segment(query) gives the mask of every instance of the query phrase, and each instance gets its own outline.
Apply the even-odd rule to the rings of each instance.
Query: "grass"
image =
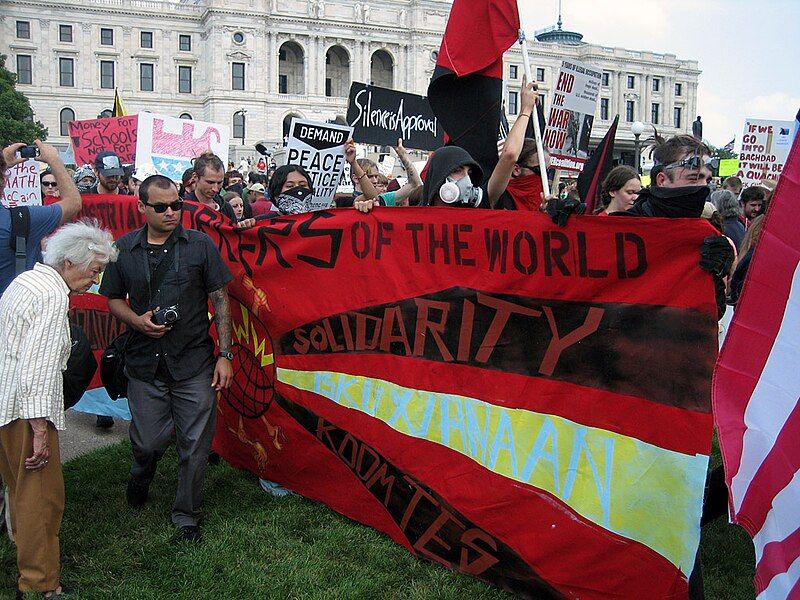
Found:
[[[175,451],[167,452],[151,488],[151,497],[143,510],[134,511],[125,506],[124,493],[131,450],[127,442],[80,457],[64,466],[67,506],[61,537],[63,554],[68,558],[62,579],[69,586],[79,589],[81,599],[188,599],[280,598],[481,599],[512,598],[507,594],[472,578],[416,558],[379,532],[353,522],[320,505],[296,496],[278,499],[261,491],[254,476],[225,465],[210,466],[207,474],[204,529],[205,541],[199,545],[173,542],[174,531],[168,519],[176,482]],[[753,562],[751,542],[743,531],[719,521],[704,531],[703,550],[707,598],[732,599],[753,598]],[[16,579],[15,557],[8,542],[0,539],[0,598],[12,597]]]

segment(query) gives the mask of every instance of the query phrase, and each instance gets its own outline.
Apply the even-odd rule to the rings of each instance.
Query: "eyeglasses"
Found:
[[[668,164],[663,167],[666,170],[681,168],[686,168],[692,170],[699,170],[703,165],[712,171],[718,165],[718,159],[710,159],[704,162],[700,155],[694,155],[677,162]]]
[[[541,170],[539,165],[537,165],[533,166],[519,163],[517,163],[521,168],[525,168],[530,170],[535,174],[539,176],[541,176]]]
[[[155,212],[160,214],[165,212],[168,208],[175,212],[180,211],[185,203],[181,199],[168,204],[161,203],[153,204],[143,202],[144,205],[152,208]]]
[[[57,187],[57,182],[43,181],[41,183],[42,186],[47,187]]]

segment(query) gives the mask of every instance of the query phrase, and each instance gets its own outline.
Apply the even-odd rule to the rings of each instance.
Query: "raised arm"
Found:
[[[538,88],[536,84],[527,82],[527,78],[523,76],[521,93],[520,110],[516,120],[505,141],[503,150],[490,177],[487,188],[489,204],[493,209],[498,200],[507,187],[511,177],[514,166],[519,158],[524,143],[526,130],[531,118],[535,118],[532,114],[538,98],[537,92]]]

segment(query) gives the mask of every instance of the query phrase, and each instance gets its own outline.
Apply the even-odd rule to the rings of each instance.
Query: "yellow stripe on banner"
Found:
[[[477,399],[458,395],[409,389],[381,379],[323,371],[305,371],[277,368],[277,378],[284,384],[325,397],[346,408],[354,409],[379,419],[400,433],[437,443],[462,454],[495,473],[549,492],[587,519],[613,532],[646,545],[666,558],[685,573],[691,572],[699,537],[699,517],[708,459],[705,455],[690,456],[655,446],[627,436],[580,424],[558,416],[502,407]]]

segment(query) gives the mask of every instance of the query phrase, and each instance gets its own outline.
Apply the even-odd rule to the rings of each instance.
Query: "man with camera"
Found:
[[[130,434],[134,458],[127,488],[127,500],[130,507],[139,508],[146,502],[157,463],[169,445],[174,427],[179,458],[178,488],[172,511],[172,521],[180,530],[180,540],[201,542],[199,527],[206,465],[214,430],[216,392],[229,387],[232,379],[231,324],[227,285],[233,277],[207,234],[181,227],[181,212],[183,204],[172,181],[160,175],[152,175],[140,185],[138,209],[145,217],[145,226],[118,239],[119,259],[105,273],[100,290],[108,299],[109,311],[130,329],[125,355],[129,405],[132,417]],[[209,333],[208,296],[212,300],[219,344],[217,353]]]

